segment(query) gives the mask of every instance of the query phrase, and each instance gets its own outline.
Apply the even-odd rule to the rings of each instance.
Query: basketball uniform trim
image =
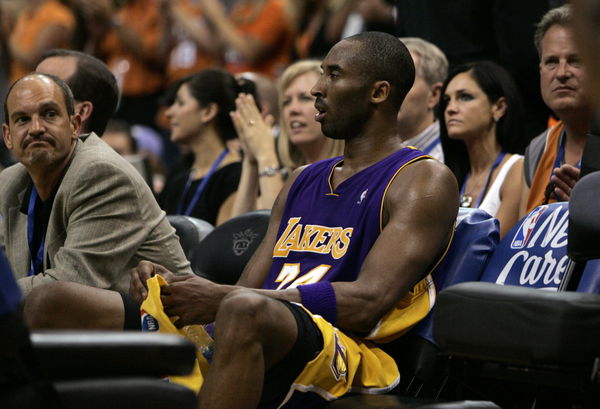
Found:
[[[335,193],[332,182],[333,176],[333,174],[336,168],[339,164],[343,162],[344,158],[341,158],[341,159],[334,163],[334,164],[331,169],[327,179],[330,192],[325,195],[328,195],[339,196],[339,194]]]
[[[300,304],[296,304],[310,316],[323,336],[323,348],[313,360],[309,361],[291,386],[289,391],[279,408],[285,406],[293,397],[294,392],[312,392],[317,394],[327,401],[336,399],[349,392],[359,392],[365,394],[379,394],[388,392],[398,385],[400,378],[400,374],[394,359],[372,342],[346,334],[338,329],[321,317],[313,314]]]

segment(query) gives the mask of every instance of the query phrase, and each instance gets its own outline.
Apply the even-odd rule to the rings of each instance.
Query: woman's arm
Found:
[[[519,158],[513,165],[509,171],[501,187],[500,194],[501,205],[496,216],[500,223],[500,235],[501,239],[519,220],[521,199],[521,195],[523,191],[522,184],[524,183],[523,172],[523,158]]]

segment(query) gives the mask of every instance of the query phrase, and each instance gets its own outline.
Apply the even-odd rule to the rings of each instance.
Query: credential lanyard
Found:
[[[229,151],[226,147],[223,151],[212,165],[209,171],[198,186],[195,191],[192,199],[183,213],[183,206],[184,200],[191,186],[192,182],[192,178],[190,176],[188,179],[180,200],[177,211],[177,214],[189,216],[197,203],[199,199],[209,180],[217,169]]]
[[[493,171],[497,168],[502,161],[506,153],[504,152],[500,152],[497,157],[492,166],[490,170],[484,187],[481,191],[478,197],[475,208],[478,208],[483,200],[484,194],[488,189]],[[470,176],[470,170],[466,176],[461,188],[459,196],[461,198],[463,197],[466,187],[467,181]]]
[[[440,140],[438,139],[436,139],[428,145],[423,151],[425,154],[429,154],[439,143],[440,145]]]
[[[31,259],[29,277],[43,271],[43,259],[45,240],[45,229],[42,233],[40,242],[37,248],[35,248],[34,244],[36,217],[36,204],[38,196],[35,186],[32,185],[29,201],[27,214],[28,218],[28,244],[30,252],[30,257]]]

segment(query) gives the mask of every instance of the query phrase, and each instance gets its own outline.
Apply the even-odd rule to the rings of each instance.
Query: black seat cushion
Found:
[[[260,244],[267,230],[270,216],[270,210],[257,210],[236,217],[215,228],[199,245],[197,249],[192,255],[191,263],[194,273],[200,276],[222,284],[235,284],[249,260]]]
[[[434,315],[434,337],[443,351],[452,355],[522,365],[592,365],[594,358],[600,356],[600,295],[570,292],[553,292],[514,286],[503,286],[491,283],[471,282],[449,287],[439,294]]]
[[[85,331],[35,331],[30,337],[40,369],[52,380],[94,378],[117,378],[141,376],[162,377],[166,375],[185,375],[191,373],[194,364],[195,346],[185,338],[172,334],[129,332]]]
[[[99,379],[65,382],[59,382],[55,384],[59,398],[65,409],[104,409],[108,408],[115,409],[193,409],[197,407],[196,395],[192,390],[180,385],[157,379],[137,378],[126,378],[124,379]]]
[[[175,230],[180,242],[182,248],[187,259],[190,260],[193,258],[193,254],[197,249],[201,241],[214,229],[213,225],[203,220],[188,216],[180,215],[168,215],[167,218],[169,222]]]

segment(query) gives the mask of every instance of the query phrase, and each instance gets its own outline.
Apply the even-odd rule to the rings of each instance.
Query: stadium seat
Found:
[[[192,343],[179,336],[160,334],[125,333],[107,332],[42,332],[30,334],[19,312],[19,307],[21,295],[9,265],[0,249],[0,345],[0,408],[7,409],[144,409],[195,408],[197,404],[195,393],[188,388],[161,380],[165,375],[185,375],[191,371],[195,358],[195,349]]]
[[[376,396],[366,396],[358,395],[343,398],[330,404],[330,408],[340,409],[349,408],[355,409],[386,408],[394,409],[413,408],[496,408],[492,403],[483,401],[465,402],[441,402],[431,398],[437,396],[444,381],[445,372],[438,357],[438,349],[432,337],[433,318],[431,313],[408,333],[390,345],[386,345],[386,350],[391,352],[397,359],[402,377],[401,383],[395,392],[403,396],[380,395]],[[478,281],[487,262],[499,240],[499,222],[481,209],[459,208],[453,241],[444,259],[431,274],[437,291],[453,284],[468,281]],[[412,399],[417,397],[424,397],[432,399]]]
[[[270,217],[270,210],[255,210],[233,218],[218,226],[200,242],[190,261],[195,274],[221,284],[235,284],[249,260],[261,242],[267,230]]]
[[[203,220],[189,216],[181,215],[167,215],[167,219],[176,232],[185,255],[188,260],[192,260],[193,254],[197,249],[201,241],[214,229],[213,225]]]
[[[574,264],[572,271],[579,272],[571,276],[569,285],[571,289],[591,290],[583,287],[598,282],[598,270],[591,268],[600,256],[600,209],[594,199],[600,187],[600,171],[583,177],[572,191],[567,231],[558,209],[564,214],[565,205],[552,205],[544,211],[553,222],[540,222],[540,215],[530,214],[519,227],[525,235],[520,236],[509,234],[506,238],[520,251],[525,251],[536,237],[545,244],[544,257],[529,263],[535,270],[513,265],[514,272],[506,269],[510,258],[500,263],[501,280],[477,283],[465,283],[448,288],[439,295],[435,316],[434,337],[442,349],[455,363],[453,372],[461,383],[505,407],[570,407],[597,408],[600,397],[600,295],[571,291],[557,291],[568,265]],[[565,241],[568,232],[567,260],[563,262],[555,253],[557,246]],[[495,285],[498,281],[506,282],[525,285]],[[541,287],[551,291],[539,291]]]

